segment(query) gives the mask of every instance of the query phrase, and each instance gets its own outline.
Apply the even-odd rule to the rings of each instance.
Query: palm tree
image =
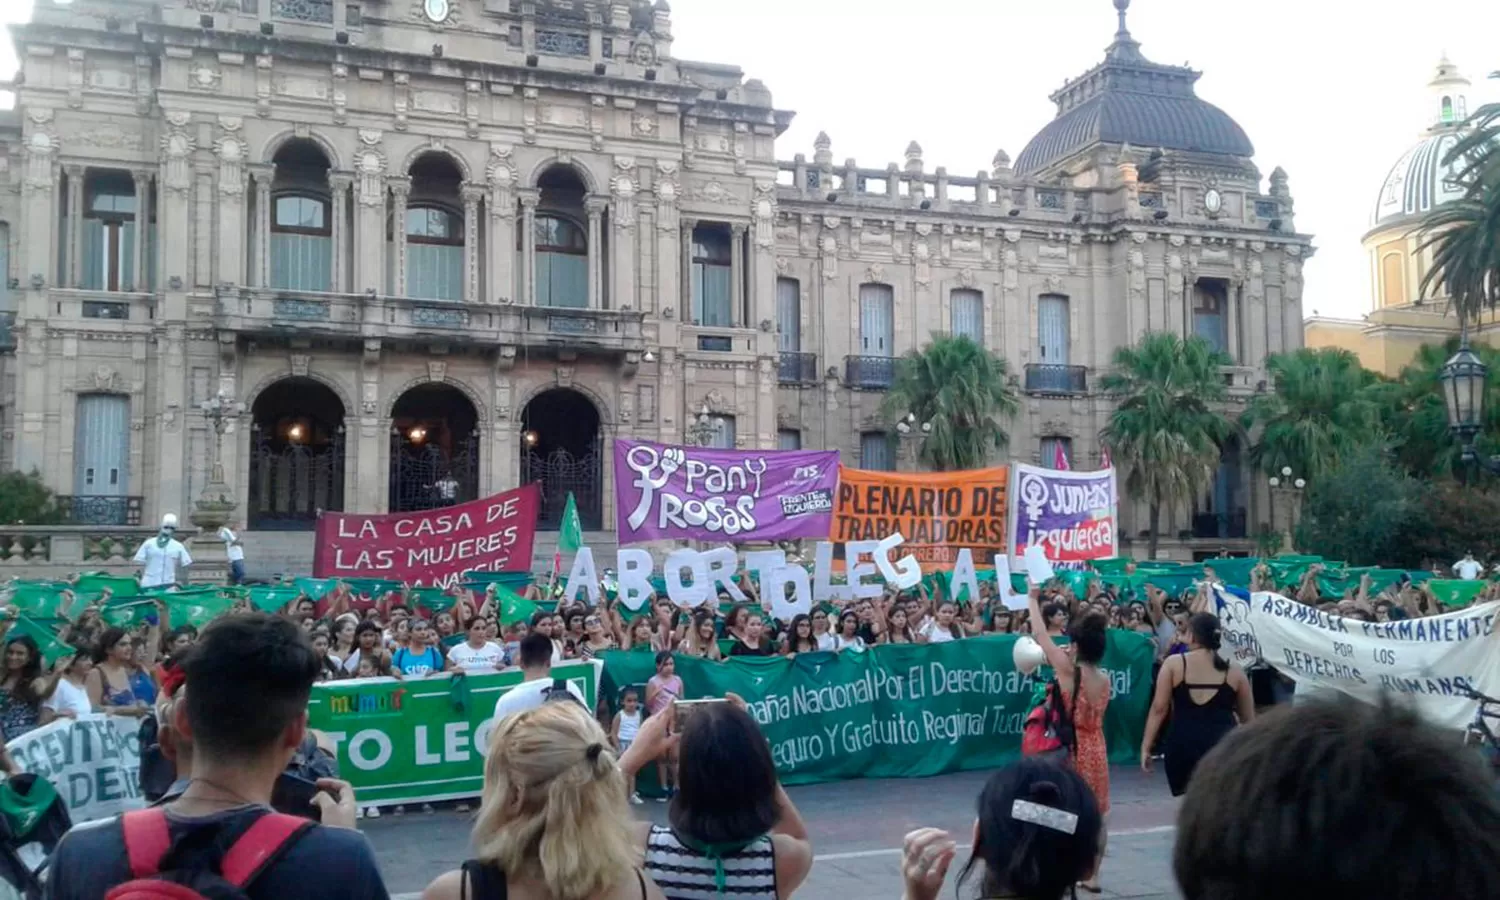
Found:
[[[899,361],[894,379],[883,406],[885,416],[895,424],[910,415],[918,422],[929,424],[919,449],[919,460],[934,471],[955,471],[984,467],[991,448],[1002,450],[1008,445],[1008,435],[999,420],[1012,418],[1019,407],[1006,361],[965,336],[934,334],[932,342],[920,351],[912,351]]]
[[[1422,296],[1448,295],[1462,325],[1476,320],[1482,309],[1500,306],[1500,102],[1483,105],[1467,122],[1465,132],[1444,159],[1445,164],[1457,166],[1453,179],[1465,188],[1463,198],[1435,208],[1418,227],[1421,238],[1419,251],[1432,253],[1432,265],[1421,281]]]
[[[1424,344],[1396,380],[1378,386],[1376,392],[1381,401],[1384,428],[1396,442],[1396,457],[1411,474],[1420,477],[1441,477],[1469,470],[1460,464],[1462,450],[1449,428],[1448,415],[1441,388],[1440,373],[1445,363],[1457,350],[1461,337],[1452,337],[1442,345]],[[1472,348],[1488,368],[1482,427],[1476,439],[1476,449],[1485,456],[1500,452],[1500,351],[1486,344],[1480,344]]]
[[[1239,423],[1247,432],[1259,427],[1259,438],[1250,449],[1250,461],[1272,475],[1287,467],[1310,479],[1328,472],[1355,449],[1373,440],[1381,426],[1381,407],[1374,389],[1379,376],[1363,368],[1357,356],[1348,350],[1334,348],[1304,349],[1268,357],[1266,363],[1273,390],[1253,396]]]
[[[1117,465],[1126,471],[1125,490],[1132,497],[1149,503],[1149,558],[1157,557],[1161,508],[1187,502],[1202,494],[1211,482],[1219,462],[1221,445],[1234,430],[1230,420],[1215,407],[1227,396],[1226,386],[1220,368],[1233,362],[1201,337],[1183,338],[1170,332],[1147,333],[1137,345],[1117,349],[1113,361],[1114,371],[1102,380],[1102,389],[1119,400],[1101,437]]]

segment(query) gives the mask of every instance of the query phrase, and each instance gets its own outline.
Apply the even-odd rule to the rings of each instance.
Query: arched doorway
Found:
[[[545,391],[532,399],[522,413],[521,483],[538,483],[542,492],[538,527],[543,530],[559,529],[569,492],[573,493],[584,530],[600,530],[602,526],[602,461],[603,451],[600,417],[594,403],[575,390],[558,388]]]
[[[291,377],[278,381],[259,393],[252,406],[251,414],[248,507],[248,527],[261,530],[313,530],[319,510],[342,511],[344,504],[344,406],[332,389],[310,378]]]
[[[410,512],[441,508],[478,499],[479,478],[479,444],[478,417],[474,406],[460,390],[445,384],[423,384],[409,390],[400,397],[393,408],[389,479],[389,511]]]

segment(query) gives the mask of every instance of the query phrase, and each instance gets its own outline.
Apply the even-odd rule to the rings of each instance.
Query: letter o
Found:
[[[482,757],[487,757],[489,738],[498,721],[494,718],[490,718],[483,721],[472,733],[472,747]]]
[[[348,746],[349,760],[359,769],[365,771],[376,771],[390,761],[393,749],[390,738],[381,731],[374,729],[368,729],[357,733],[351,739]],[[367,758],[363,751],[365,744],[373,742],[377,745],[377,752],[373,758]]]
[[[697,527],[703,527],[707,522],[709,517],[705,502],[697,499],[688,499],[683,502],[682,510],[684,520],[690,525]]]

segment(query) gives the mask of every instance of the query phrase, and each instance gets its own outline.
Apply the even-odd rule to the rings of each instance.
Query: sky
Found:
[[[1500,81],[1486,78],[1500,67],[1500,3],[1488,0],[1132,0],[1127,23],[1146,56],[1158,63],[1189,64],[1203,73],[1197,93],[1235,117],[1253,142],[1263,179],[1279,164],[1289,175],[1298,231],[1313,234],[1318,253],[1305,268],[1304,312],[1357,319],[1371,308],[1368,261],[1360,245],[1380,184],[1395,161],[1417,140],[1427,121],[1426,84],[1443,52],[1474,81],[1469,107],[1500,98]],[[777,107],[797,112],[793,124],[778,142],[779,158],[812,153],[816,133],[828,132],[836,164],[852,157],[865,168],[900,162],[910,140],[922,145],[926,166],[966,175],[987,169],[1001,147],[1013,158],[1056,112],[1047,95],[1100,60],[1116,29],[1112,0],[671,0],[675,58],[737,65],[771,89]],[[31,0],[0,0],[0,24],[28,18]],[[14,49],[0,43],[0,78],[15,71]]]

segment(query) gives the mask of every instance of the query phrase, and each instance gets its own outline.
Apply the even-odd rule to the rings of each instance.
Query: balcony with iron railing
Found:
[[[220,329],[249,334],[298,335],[313,337],[339,337],[414,342],[435,339],[454,344],[503,345],[540,349],[547,348],[617,356],[645,352],[644,313],[640,311],[482,304],[363,294],[304,292],[262,288],[224,287],[219,291],[217,323]]]
[[[778,382],[782,385],[812,385],[818,382],[817,354],[809,352],[783,351],[779,353],[778,368]]]
[[[140,526],[142,517],[143,498],[139,496],[97,495],[61,495],[56,498],[64,523],[70,525],[107,526]]]
[[[850,355],[845,359],[845,383],[849,388],[868,390],[887,390],[894,382],[897,359],[893,357],[879,356],[864,356]]]
[[[1024,391],[1029,394],[1073,396],[1088,393],[1087,368],[1083,366],[1040,364],[1026,364],[1024,371]]]
[[[1244,539],[1248,537],[1247,516],[1246,510],[1240,509],[1232,513],[1199,512],[1194,514],[1193,519],[1192,537],[1196,539]]]

